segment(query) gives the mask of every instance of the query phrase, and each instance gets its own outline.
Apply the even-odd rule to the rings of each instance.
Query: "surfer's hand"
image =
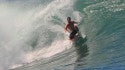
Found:
[[[64,29],[64,33],[66,33],[66,31],[68,30]]]

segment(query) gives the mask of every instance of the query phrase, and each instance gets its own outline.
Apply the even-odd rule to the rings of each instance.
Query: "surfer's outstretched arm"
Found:
[[[64,30],[64,32],[66,32],[68,27],[68,23],[66,23]]]
[[[77,22],[73,21],[74,24],[77,24],[81,22]]]

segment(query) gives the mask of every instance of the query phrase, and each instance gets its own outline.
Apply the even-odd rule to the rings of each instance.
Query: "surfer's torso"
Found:
[[[76,30],[74,25],[74,21],[67,22],[68,24],[68,26],[67,27],[70,33],[74,30]]]

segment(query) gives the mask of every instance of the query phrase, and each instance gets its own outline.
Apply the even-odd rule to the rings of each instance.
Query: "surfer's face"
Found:
[[[70,22],[71,20],[70,16],[69,18],[68,16],[67,21]]]

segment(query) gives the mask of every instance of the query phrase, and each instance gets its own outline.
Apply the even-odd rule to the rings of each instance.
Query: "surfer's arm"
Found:
[[[66,23],[64,30],[65,33],[67,31],[68,23]]]
[[[73,21],[74,24],[78,24],[78,22]]]
[[[73,21],[74,24],[78,24],[80,22],[77,22]]]

